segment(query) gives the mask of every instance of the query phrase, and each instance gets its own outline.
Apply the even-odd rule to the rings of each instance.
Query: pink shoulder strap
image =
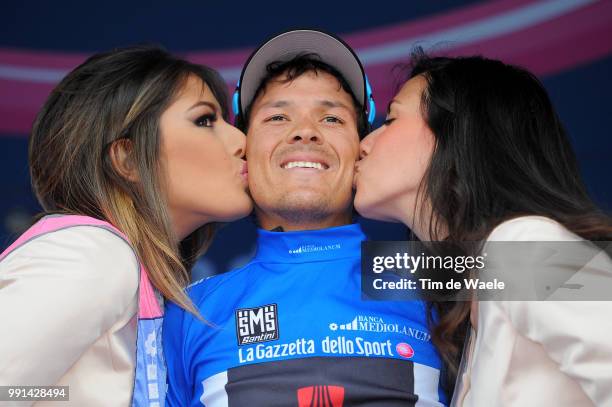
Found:
[[[129,241],[125,235],[115,227],[109,223],[92,217],[79,215],[62,215],[58,216],[49,216],[42,219],[32,226],[24,233],[0,255],[1,262],[6,256],[19,247],[39,236],[67,228],[77,226],[91,226],[100,227],[108,230],[119,236],[129,244]],[[149,280],[147,271],[140,262],[139,307],[139,318],[157,318],[163,315],[161,308],[155,295],[155,291]]]

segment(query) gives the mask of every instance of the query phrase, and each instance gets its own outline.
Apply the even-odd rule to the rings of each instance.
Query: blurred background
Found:
[[[33,119],[52,88],[65,74],[95,52],[141,43],[158,44],[194,62],[206,64],[219,69],[232,91],[247,57],[263,40],[284,30],[298,28],[317,28],[338,34],[354,48],[362,60],[373,88],[379,114],[383,116],[397,79],[392,67],[407,62],[411,50],[416,46],[451,55],[484,55],[529,68],[542,79],[571,137],[589,191],[597,203],[608,212],[612,209],[612,190],[609,179],[612,172],[612,135],[608,124],[612,117],[612,1],[566,0],[534,1],[521,0],[475,1],[446,0],[389,2],[359,7],[356,2],[310,0],[306,2],[176,2],[136,2],[108,0],[104,2],[62,2],[55,1],[3,2],[0,8],[0,250],[6,247],[30,224],[32,216],[40,210],[30,188],[27,159],[27,140]],[[196,266],[194,278],[226,271],[247,261],[252,254],[255,228],[248,219],[226,225],[220,232],[210,251]],[[397,225],[360,220],[371,238],[379,240],[403,240],[407,230]]]

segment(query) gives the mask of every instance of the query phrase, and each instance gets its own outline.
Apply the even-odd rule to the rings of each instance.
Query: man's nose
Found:
[[[322,144],[324,140],[323,136],[318,130],[312,123],[308,122],[297,128],[292,131],[289,136],[288,142],[291,144],[300,142],[305,144],[309,143]]]

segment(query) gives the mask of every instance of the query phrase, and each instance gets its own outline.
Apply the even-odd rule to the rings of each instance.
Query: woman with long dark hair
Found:
[[[612,221],[592,202],[580,177],[577,162],[568,138],[544,88],[534,75],[523,69],[481,57],[450,58],[428,57],[420,51],[415,53],[409,77],[391,103],[384,125],[361,142],[361,160],[357,163],[355,208],[365,217],[405,223],[419,240],[458,242],[612,240]],[[432,303],[432,312],[438,315],[432,337],[451,372],[457,373],[463,339],[471,317],[474,330],[468,344],[459,386],[453,403],[464,406],[589,405],[612,405],[612,343],[612,302],[497,301]],[[611,277],[608,258],[607,269],[598,271],[609,281]]]
[[[226,84],[214,70],[184,61],[154,47],[135,47],[94,55],[67,75],[50,95],[34,122],[29,145],[29,160],[33,189],[44,211],[43,217],[0,256],[0,323],[2,327],[0,346],[0,385],[47,385],[68,386],[71,405],[91,406],[164,405],[165,371],[161,343],[162,296],[196,315],[200,315],[183,290],[190,281],[190,267],[211,239],[213,223],[233,220],[249,214],[253,206],[246,191],[245,136],[228,123]]]

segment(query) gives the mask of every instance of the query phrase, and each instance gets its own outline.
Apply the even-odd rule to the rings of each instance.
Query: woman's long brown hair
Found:
[[[35,120],[29,142],[29,161],[33,189],[45,213],[80,214],[108,221],[127,236],[139,259],[148,270],[152,283],[167,298],[195,315],[199,315],[183,290],[190,281],[190,269],[197,257],[211,240],[213,225],[202,226],[182,241],[178,242],[170,225],[164,186],[165,181],[160,162],[160,116],[170,104],[190,76],[198,77],[212,92],[222,107],[224,117],[227,118],[227,92],[224,82],[214,70],[179,59],[156,47],[132,47],[95,55],[69,73],[52,92]],[[123,143],[138,171],[138,181],[131,181],[122,176],[113,165],[108,151],[113,143]]]
[[[537,215],[554,219],[572,232],[587,240],[612,240],[612,219],[593,203],[581,178],[576,158],[567,135],[544,87],[536,77],[526,70],[497,61],[476,56],[455,58],[429,57],[418,48],[413,54],[409,78],[422,74],[428,83],[421,99],[422,114],[435,139],[435,147],[420,189],[419,198],[420,208],[427,208],[427,213],[417,213],[416,219],[428,218],[430,240],[443,240],[466,248],[467,254],[473,254],[500,223],[520,216]],[[449,373],[449,388],[453,385],[469,320],[470,302],[430,302],[430,309],[436,316],[432,329],[432,340],[441,354]]]

